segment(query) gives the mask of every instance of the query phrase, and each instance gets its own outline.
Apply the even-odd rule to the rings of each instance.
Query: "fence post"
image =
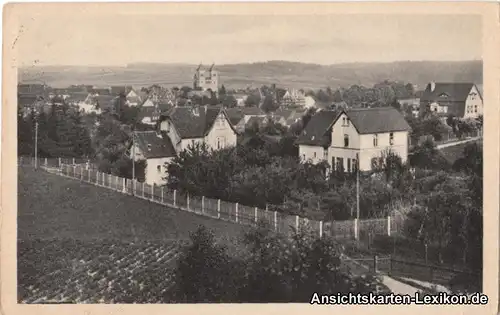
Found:
[[[204,213],[205,209],[205,198],[206,197],[202,196],[202,213]]]
[[[76,165],[73,165],[72,169],[73,167],[73,176],[71,177],[76,178]]]
[[[220,219],[220,215],[221,201],[222,200],[218,199],[217,210],[218,215],[218,219]]]
[[[320,221],[319,223],[319,227],[320,231],[319,229],[319,234],[320,238],[322,238],[323,232],[323,221]]]
[[[145,182],[143,182],[142,185],[142,197],[145,198]]]
[[[99,171],[96,171],[96,185],[99,185]]]
[[[126,193],[126,180],[127,179],[123,178],[123,190],[122,188],[123,193]]]
[[[105,188],[106,186],[105,181],[106,175],[107,174],[103,172],[102,175],[102,184]]]
[[[81,174],[80,178],[81,176],[81,181],[85,180],[84,179],[84,170],[81,166],[80,168],[80,176]]]
[[[277,223],[277,211],[274,211],[274,223],[275,231],[277,231],[277,226],[278,228]]]
[[[187,209],[189,212],[190,208],[190,203],[189,192],[187,195]]]
[[[19,161],[19,165],[23,166],[23,157],[21,156]]]
[[[296,223],[295,221],[296,225],[295,223],[296,227],[296,231],[300,230],[299,229],[299,217],[300,216],[296,215],[296,221],[295,219]]]
[[[354,220],[354,235],[356,240],[358,240],[359,235],[358,234],[359,230],[358,232],[358,220],[356,217]]]
[[[61,168],[62,166],[61,162],[61,158],[59,156],[58,161],[58,168]]]
[[[259,222],[258,221],[258,209],[256,206],[254,210],[255,218],[255,223]]]
[[[91,182],[91,171],[89,167],[88,172],[88,181]]]
[[[48,161],[46,157],[44,162],[45,166],[46,168],[48,165]]]
[[[378,256],[376,255],[374,255],[374,263],[373,267],[374,269],[374,273],[377,273],[377,268]]]
[[[388,216],[387,219],[387,235],[390,236],[391,236],[391,216]]]
[[[163,189],[164,189],[162,185],[161,187],[161,202],[163,205],[164,201],[164,194]]]
[[[238,203],[236,203],[235,206],[235,215],[236,223],[238,223]]]
[[[173,204],[175,208],[176,206],[176,190],[174,190],[173,195]]]
[[[75,165],[75,158],[72,159],[72,164]]]
[[[153,182],[153,185],[151,187],[151,200],[154,201],[154,189],[155,185]]]
[[[393,274],[392,273],[393,263],[393,257],[394,256],[390,255],[389,268],[389,275]]]

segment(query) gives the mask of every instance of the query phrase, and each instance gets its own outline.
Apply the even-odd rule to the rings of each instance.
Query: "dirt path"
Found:
[[[475,138],[471,138],[463,140],[452,142],[441,144],[436,146],[437,149],[441,149],[449,147],[458,145],[469,142],[476,141],[482,138],[480,137],[473,137]]]

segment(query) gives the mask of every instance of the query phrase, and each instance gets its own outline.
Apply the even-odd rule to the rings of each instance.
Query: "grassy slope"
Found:
[[[19,168],[18,197],[18,238],[24,239],[71,238],[82,240],[106,239],[111,240],[116,239],[122,241],[146,241],[180,239],[184,239],[201,224],[213,229],[221,237],[233,238],[241,233],[243,226],[195,215],[182,211],[169,208],[110,190],[40,171],[35,171],[28,168]]]
[[[189,232],[195,230],[200,223],[214,230],[219,239],[230,246],[242,232],[242,226],[199,216],[155,204],[103,188],[25,167],[19,168],[18,207],[18,298],[20,303],[47,303],[54,302],[77,303],[85,302],[98,303],[169,303],[169,289],[172,284],[169,274],[174,266],[178,245],[176,240],[186,240]]]

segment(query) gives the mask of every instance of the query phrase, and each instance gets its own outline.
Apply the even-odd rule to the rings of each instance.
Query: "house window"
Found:
[[[372,170],[376,170],[378,168],[378,164],[379,160],[377,157],[375,157],[371,159],[371,168]]]
[[[349,158],[347,158],[347,171],[350,172],[351,172],[351,159]]]
[[[376,147],[378,146],[378,136],[376,133],[373,137],[373,146]]]
[[[352,170],[353,172],[357,171],[358,165],[357,166],[357,161],[356,159],[352,159]]]
[[[195,144],[195,140],[191,140],[191,145],[193,148]]]
[[[326,161],[328,160],[328,150],[326,149],[324,149],[323,159]]]
[[[346,127],[349,126],[349,118],[343,117],[343,119],[342,126]]]
[[[479,106],[475,105],[474,108],[474,112],[477,113],[478,112],[477,107]]]
[[[343,158],[337,158],[337,170],[344,170],[344,163]]]
[[[332,170],[335,170],[336,168],[336,162],[335,164],[336,159],[337,158],[333,157],[331,159],[331,164]]]
[[[394,134],[391,132],[389,136],[389,141],[390,145],[393,145],[394,143]]]
[[[157,171],[160,172],[161,172],[161,165],[157,165]]]
[[[349,137],[346,133],[344,136],[344,147],[348,147],[349,145]]]
[[[220,138],[217,138],[217,149],[221,149],[221,142]]]
[[[303,159],[305,162],[306,158],[306,155],[304,153],[303,155]]]
[[[346,126],[349,126],[350,122],[349,118],[347,118],[346,121]]]
[[[344,116],[343,119],[342,126],[345,126],[346,122],[346,118]]]

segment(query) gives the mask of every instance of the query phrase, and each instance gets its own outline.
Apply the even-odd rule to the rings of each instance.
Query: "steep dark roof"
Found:
[[[338,112],[329,110],[322,110],[311,117],[311,118],[300,135],[296,141],[297,144],[305,145],[322,146],[326,146],[330,145],[331,140],[331,136],[329,132],[332,125],[338,116]]]
[[[399,111],[392,107],[378,107],[374,108],[357,108],[344,111],[354,126],[360,134],[367,134],[410,130],[410,126]]]
[[[244,115],[240,108],[229,108],[227,110],[226,108],[226,113],[230,121],[233,125],[237,125],[244,117]]]
[[[248,126],[252,126],[256,123],[259,127],[261,127],[266,123],[267,119],[267,117],[261,117],[253,116],[249,118],[246,125]]]
[[[252,116],[261,115],[265,115],[265,114],[260,108],[256,107],[246,107],[242,108],[242,113],[243,111],[244,115],[254,115]]]
[[[159,101],[156,106],[157,106],[160,112],[166,112],[170,111],[173,107],[169,102],[163,101]]]
[[[438,101],[455,102],[465,102],[474,84],[472,83],[442,83],[436,82],[434,91],[431,91],[431,84],[428,84],[421,97],[421,101],[430,102]],[[443,93],[447,95],[447,97],[442,97]]]
[[[283,117],[286,120],[294,114],[294,112],[293,110],[285,109],[278,109],[273,115],[279,119],[279,117]]]
[[[175,107],[167,113],[161,115],[170,119],[179,133],[182,139],[191,138],[198,138],[206,136],[212,127],[217,117],[221,111],[226,112],[220,107],[200,106],[196,107],[189,106]],[[233,124],[230,124],[232,129],[234,130]]]
[[[160,133],[161,137],[154,131],[144,131],[142,132],[135,132],[135,137],[136,143],[144,155],[146,159],[154,158],[175,157],[176,153],[170,139],[165,132]]]

